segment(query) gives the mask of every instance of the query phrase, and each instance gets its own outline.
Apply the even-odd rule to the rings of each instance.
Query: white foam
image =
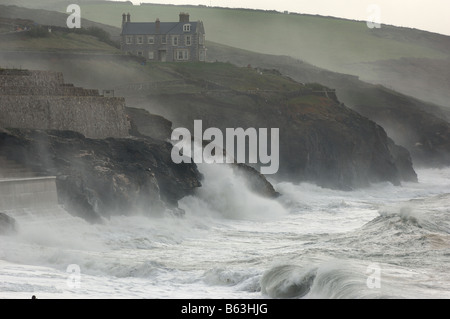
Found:
[[[288,213],[285,209],[279,202],[258,195],[251,191],[246,183],[245,179],[233,170],[230,166],[218,164],[199,164],[199,170],[205,177],[201,188],[197,191],[195,196],[188,197],[180,201],[180,207],[186,210],[190,215],[211,216],[217,218],[223,218],[245,220],[255,220],[276,219]]]

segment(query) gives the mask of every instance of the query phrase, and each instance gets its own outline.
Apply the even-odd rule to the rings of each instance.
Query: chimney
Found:
[[[123,18],[122,21],[122,27],[126,22],[126,15],[127,14],[123,13],[122,18]]]
[[[189,14],[187,13],[180,13],[179,18],[180,18],[180,22],[185,23],[189,23]]]
[[[129,12],[127,15],[127,22],[131,22],[131,16]]]
[[[160,20],[158,17],[155,23],[155,27],[157,35],[159,32],[160,34]]]

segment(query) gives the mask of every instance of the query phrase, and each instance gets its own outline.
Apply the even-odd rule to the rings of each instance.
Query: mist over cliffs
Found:
[[[336,94],[339,100],[347,106],[380,125],[385,129],[388,135],[396,143],[404,147],[410,152],[415,166],[432,167],[447,166],[450,162],[450,114],[449,109],[442,105],[438,105],[427,101],[425,96],[420,99],[399,93],[383,86],[364,82],[357,77],[346,74],[342,74],[323,69],[300,60],[285,56],[277,56],[257,53],[212,43],[209,47],[209,57],[213,59],[229,61],[239,66],[247,65],[249,61],[257,61],[261,67],[270,69],[274,68],[296,80],[303,83],[316,82],[336,89]]]
[[[361,82],[358,78],[324,70],[293,58],[258,54],[209,42],[208,64],[163,64],[145,63],[137,57],[121,55],[117,48],[101,44],[98,51],[91,51],[99,39],[56,29],[41,48],[11,52],[2,47],[0,61],[2,67],[61,72],[74,87],[57,86],[50,88],[27,88],[29,96],[21,106],[44,111],[42,118],[56,125],[22,126],[3,117],[3,128],[16,128],[2,133],[2,140],[16,159],[59,177],[58,181],[64,201],[94,219],[111,211],[125,211],[143,198],[155,203],[156,211],[166,206],[176,210],[176,201],[201,187],[201,177],[195,165],[174,166],[169,156],[171,146],[168,142],[171,130],[180,126],[191,129],[195,119],[202,119],[205,127],[228,128],[280,128],[280,170],[274,177],[277,181],[310,182],[324,187],[350,190],[379,182],[389,182],[398,186],[404,181],[418,181],[413,167],[418,164],[443,165],[448,162],[448,124],[445,111],[442,107],[405,96],[383,87]],[[125,98],[115,106],[108,101],[109,108],[130,119],[129,124],[108,118],[108,114],[95,112],[98,119],[69,116],[79,122],[99,128],[111,125],[120,130],[118,135],[107,133],[97,136],[51,117],[60,104],[68,108],[59,108],[62,113],[87,114],[76,112],[81,100],[109,99],[97,96],[103,90],[113,90],[116,96]],[[8,102],[23,100],[22,91],[12,83],[1,88],[3,107],[13,111]],[[75,50],[65,51],[51,46],[68,40],[79,45]],[[7,40],[18,47],[28,46],[27,39],[20,36]],[[258,182],[261,193],[275,195],[262,177]],[[44,159],[38,149],[47,149],[46,161],[23,160],[29,158]],[[59,98],[41,98],[53,94]],[[91,96],[80,99],[77,94]],[[16,107],[15,112],[26,112]],[[435,135],[437,122],[439,134]],[[62,132],[71,130],[79,133]]]

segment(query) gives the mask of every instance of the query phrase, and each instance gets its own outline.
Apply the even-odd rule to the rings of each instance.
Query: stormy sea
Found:
[[[265,199],[251,192],[243,179],[227,166],[202,164],[198,168],[204,176],[203,186],[194,195],[181,199],[180,206],[186,213],[181,217],[170,214],[158,217],[135,215],[105,219],[102,223],[92,224],[71,215],[59,206],[17,210],[13,215],[19,227],[15,236],[0,236],[0,298],[62,298],[67,299],[92,298],[142,298],[146,299],[173,298],[240,298],[253,299],[288,298],[450,298],[450,275],[448,268],[450,255],[450,169],[417,169],[419,183],[404,183],[400,186],[384,183],[353,191],[343,191],[324,189],[311,184],[273,183],[280,196],[276,199]]]

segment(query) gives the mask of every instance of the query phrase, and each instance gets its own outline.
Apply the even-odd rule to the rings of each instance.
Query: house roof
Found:
[[[160,22],[160,32],[156,32],[156,22],[128,22],[123,25],[122,32],[123,35],[132,35],[165,34],[194,34],[200,26],[202,30],[201,22]],[[187,24],[191,24],[191,31],[187,32],[183,31],[183,26]],[[201,32],[201,30],[198,31]]]

